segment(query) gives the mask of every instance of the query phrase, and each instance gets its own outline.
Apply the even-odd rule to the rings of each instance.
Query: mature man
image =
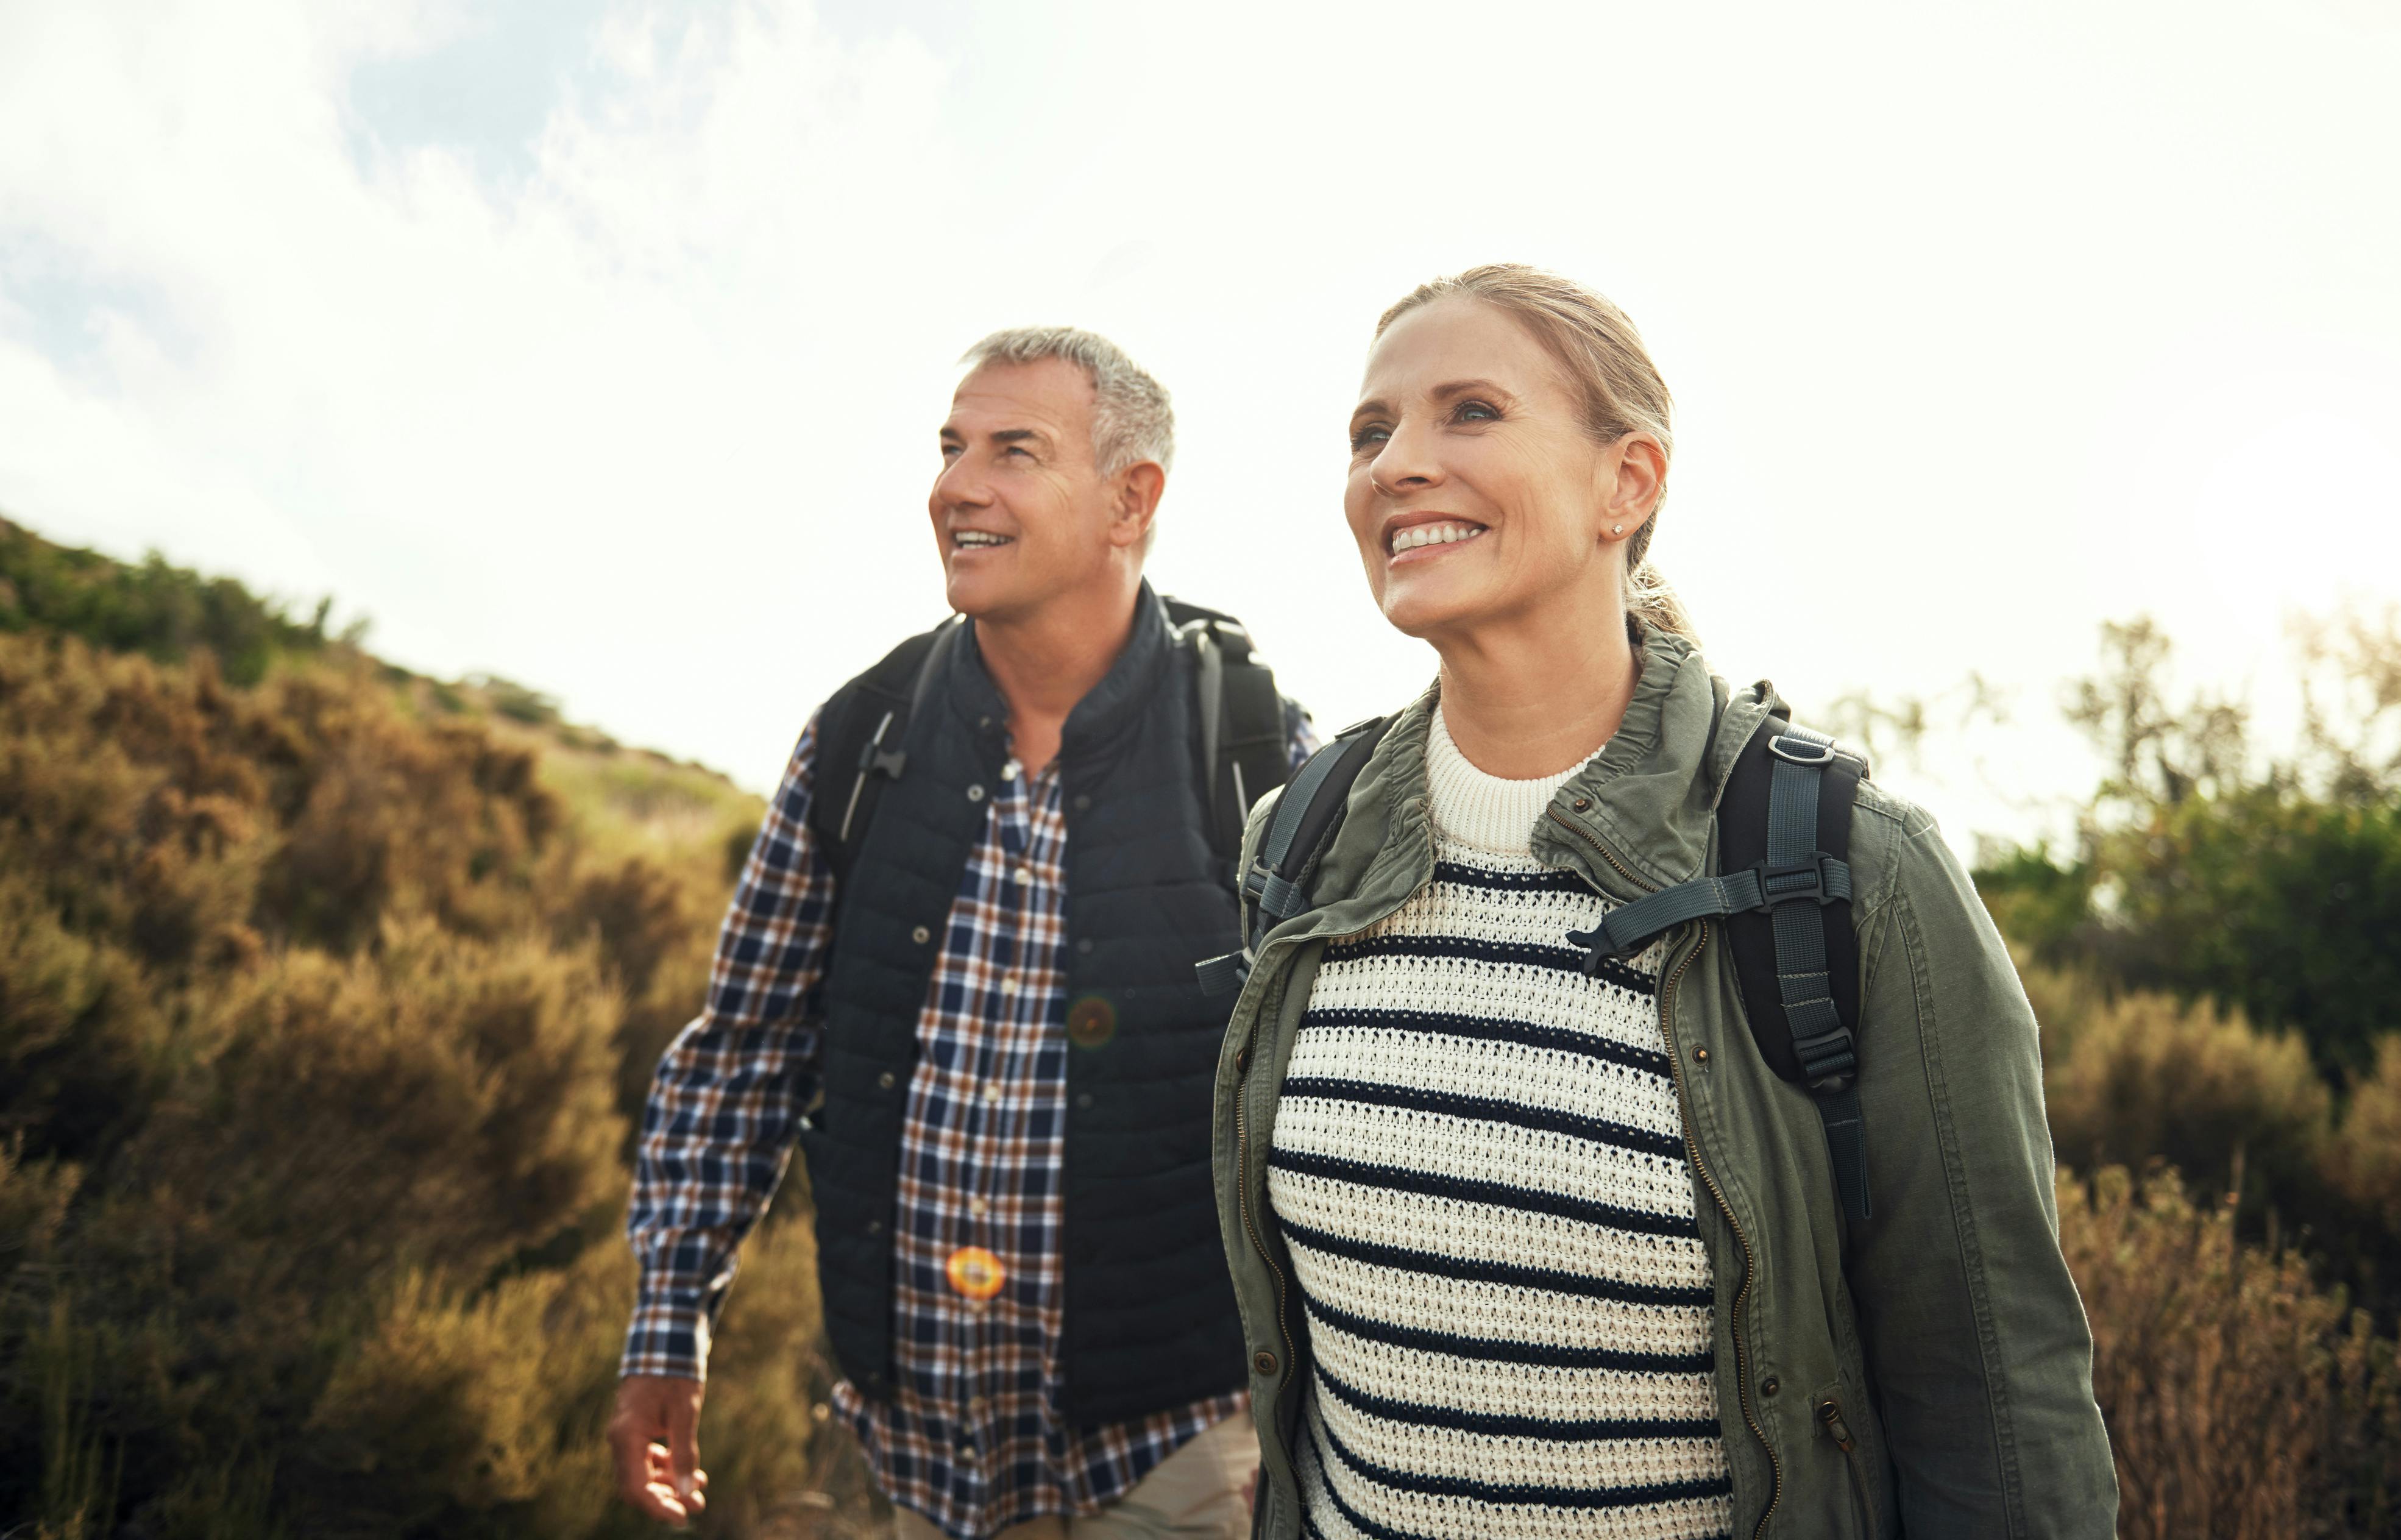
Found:
[[[1243,811],[1312,747],[1305,717],[1279,695],[1232,621],[1158,598],[1140,573],[1173,450],[1168,394],[1106,339],[1061,327],[998,333],[971,350],[947,420],[929,509],[955,620],[915,639],[831,696],[803,733],[724,922],[706,1008],[664,1054],[644,1120],[629,1231],[642,1274],[611,1436],[623,1495],[651,1516],[679,1520],[704,1504],[694,1439],[710,1325],[730,1284],[737,1244],[765,1208],[795,1134],[810,1165],[829,1335],[845,1380],[835,1395],[896,1507],[901,1540],[1244,1534],[1255,1446],[1239,1409],[1246,1368],[1211,1193],[1209,1115],[1224,1008],[1200,995],[1192,964],[1239,943],[1230,873]]]

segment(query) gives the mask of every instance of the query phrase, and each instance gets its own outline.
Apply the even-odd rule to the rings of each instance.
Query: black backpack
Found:
[[[1289,736],[1283,705],[1269,667],[1255,658],[1247,630],[1230,614],[1161,596],[1179,645],[1192,655],[1200,768],[1212,840],[1230,882],[1250,805],[1289,777]],[[808,821],[840,884],[846,878],[871,827],[883,785],[905,773],[905,733],[960,631],[964,617],[954,616],[930,631],[909,638],[832,699],[819,722],[816,759],[820,774]]]
[[[1586,950],[1585,972],[1635,954],[1663,931],[1697,917],[1722,918],[1751,1032],[1763,1059],[1783,1079],[1806,1090],[1823,1120],[1836,1187],[1846,1212],[1860,1221],[1872,1217],[1857,1079],[1859,967],[1848,859],[1852,807],[1867,764],[1820,734],[1771,715],[1738,754],[1717,811],[1722,874],[1687,882],[1619,906],[1593,931],[1569,933],[1568,941]],[[1294,776],[1242,884],[1244,950],[1198,964],[1203,987],[1219,994],[1241,986],[1265,931],[1310,907],[1309,889],[1342,818],[1351,788],[1393,719],[1379,718],[1352,726],[1316,752]]]

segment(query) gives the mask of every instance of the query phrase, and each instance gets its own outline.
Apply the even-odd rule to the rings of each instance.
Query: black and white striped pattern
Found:
[[[1327,949],[1292,1058],[1270,1147],[1269,1198],[1293,1258],[1315,1355],[1298,1460],[1310,1533],[1327,1540],[1490,1540],[1594,1535],[1697,1540],[1730,1533],[1730,1490],[1712,1372],[1710,1263],[1698,1235],[1679,1107],[1656,1013],[1656,951],[1600,979],[1585,977],[1563,935],[1597,923],[1607,903],[1573,875],[1443,836],[1434,883],[1379,926]]]

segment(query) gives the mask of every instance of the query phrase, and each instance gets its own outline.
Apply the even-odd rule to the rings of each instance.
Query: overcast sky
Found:
[[[1173,391],[1181,442],[1152,572],[1165,588],[1241,612],[1325,726],[1397,706],[1431,676],[1431,654],[1381,626],[1342,526],[1343,429],[1373,317],[1420,279],[1489,259],[1532,260],[1590,282],[1631,311],[1678,396],[1677,455],[1657,546],[1723,673],[1773,678],[1805,708],[1848,690],[1937,694],[1975,671],[2015,690],[2018,728],[1973,735],[1881,777],[1933,804],[1955,834],[2032,832],[2093,773],[2055,721],[2057,681],[2091,665],[2099,620],[2152,612],[2178,637],[2190,679],[2276,694],[2287,611],[2401,598],[2401,11],[2396,0],[1943,6],[981,5],[928,0],[718,6],[0,2],[0,509],[56,540],[169,557],[373,620],[376,649],[424,671],[496,671],[559,695],[571,716],[767,786],[814,703],[942,605],[924,502],[958,352],[995,326],[1064,321],[1112,335]]]

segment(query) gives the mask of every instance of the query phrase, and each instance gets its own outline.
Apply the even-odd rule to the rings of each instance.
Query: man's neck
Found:
[[[976,641],[988,672],[1008,707],[1013,753],[1028,769],[1039,769],[1056,756],[1064,722],[1075,706],[1105,677],[1132,632],[1139,578],[1131,584],[1060,597],[1034,612],[1006,618],[977,618]]]

